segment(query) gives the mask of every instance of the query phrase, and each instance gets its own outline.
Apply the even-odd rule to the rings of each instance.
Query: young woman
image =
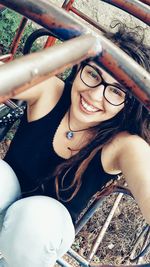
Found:
[[[3,217],[0,238],[0,249],[4,257],[1,261],[0,266],[19,267],[49,267],[54,265],[55,261],[69,249],[74,239],[74,225],[76,219],[91,197],[95,193],[110,179],[116,179],[118,173],[123,173],[130,189],[139,205],[146,220],[150,224],[150,150],[149,113],[128,91],[94,61],[88,60],[75,67],[65,82],[56,77],[51,78],[20,94],[16,98],[28,101],[28,106],[20,125],[4,161],[0,162],[1,173],[0,184],[0,210]],[[139,38],[139,29],[131,30],[122,25],[118,32],[114,34],[107,34],[107,36],[146,69],[150,72],[150,47],[146,46]]]

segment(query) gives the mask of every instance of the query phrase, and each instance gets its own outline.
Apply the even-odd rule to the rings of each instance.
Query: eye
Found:
[[[94,70],[88,70],[88,74],[94,79],[98,81],[99,80],[99,76],[97,72]]]
[[[123,97],[124,93],[118,88],[117,87],[109,86],[109,90],[113,93],[121,97]]]

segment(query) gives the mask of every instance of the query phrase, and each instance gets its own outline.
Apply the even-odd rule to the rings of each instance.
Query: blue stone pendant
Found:
[[[72,131],[68,131],[66,134],[67,139],[72,139],[74,137],[74,133]]]

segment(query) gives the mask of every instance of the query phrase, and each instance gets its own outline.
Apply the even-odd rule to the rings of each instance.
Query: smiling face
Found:
[[[124,106],[125,97],[125,93],[122,88],[115,79],[93,62],[91,62],[84,66],[78,73],[73,83],[71,95],[71,108],[70,110],[71,114],[76,121],[84,127],[90,127],[94,126],[115,116],[118,112],[122,110]]]

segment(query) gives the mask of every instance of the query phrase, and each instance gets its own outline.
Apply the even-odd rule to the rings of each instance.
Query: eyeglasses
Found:
[[[116,86],[117,85],[110,84],[105,81],[101,75],[99,71],[96,67],[89,64],[85,64],[87,65],[83,65],[80,73],[80,77],[83,83],[90,88],[95,88],[100,85],[104,85],[103,94],[103,95],[107,102],[109,102],[111,105],[118,106],[122,104],[126,101],[126,92],[122,89]]]

